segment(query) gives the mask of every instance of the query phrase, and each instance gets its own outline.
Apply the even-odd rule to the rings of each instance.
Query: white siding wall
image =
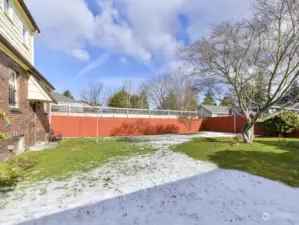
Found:
[[[52,100],[50,96],[46,93],[40,84],[33,75],[30,75],[28,82],[28,99],[31,100],[37,100],[43,102],[51,102]]]
[[[200,106],[198,110],[198,112],[201,118],[202,117],[204,118],[209,117],[213,117],[213,114],[212,113],[208,111],[204,108]]]
[[[10,1],[11,3],[11,10],[9,14],[5,14],[3,6],[4,6],[4,0],[0,0],[0,34],[4,36],[26,59],[34,65],[34,34],[30,29],[21,14],[17,9],[12,0]],[[27,43],[26,46],[23,42],[23,26],[28,31],[27,38]]]

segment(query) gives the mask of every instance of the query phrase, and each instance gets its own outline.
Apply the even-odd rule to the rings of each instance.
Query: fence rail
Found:
[[[143,117],[172,117],[191,116],[198,117],[198,111],[187,111],[165,110],[142,109],[123,108],[101,107],[95,107],[79,105],[52,104],[51,109],[52,114],[58,114],[77,115],[86,116],[91,115],[89,116],[110,117],[117,117],[115,116],[124,117],[134,116]]]

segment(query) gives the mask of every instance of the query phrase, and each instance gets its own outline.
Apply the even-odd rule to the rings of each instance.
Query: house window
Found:
[[[4,11],[7,13],[9,13],[10,4],[10,0],[4,0]]]
[[[17,76],[16,72],[10,69],[9,70],[9,75],[8,73],[9,81],[9,106],[15,108],[17,108]]]
[[[23,27],[23,33],[22,31],[23,37],[23,42],[26,46],[28,42],[28,34],[27,30]]]

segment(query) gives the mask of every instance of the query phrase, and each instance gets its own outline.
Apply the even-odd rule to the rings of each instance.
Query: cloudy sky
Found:
[[[179,60],[177,50],[181,47],[189,44],[201,37],[209,34],[210,25],[222,20],[235,19],[247,14],[250,6],[250,0],[84,0],[25,0],[28,6],[40,28],[42,32],[36,36],[35,59],[35,65],[49,80],[56,88],[59,93],[69,88],[78,98],[82,89],[89,82],[95,80],[101,80],[108,89],[114,89],[120,86],[124,80],[131,80],[136,86],[152,75],[168,68],[175,68]]]

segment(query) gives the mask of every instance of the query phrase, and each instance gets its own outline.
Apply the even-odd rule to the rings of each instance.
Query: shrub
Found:
[[[299,116],[296,112],[292,111],[285,111],[283,112],[277,116],[262,123],[260,123],[260,126],[261,130],[267,133],[272,134],[274,133],[279,135],[281,137],[285,134],[290,133],[298,129],[299,129]]]
[[[6,163],[0,163],[0,187],[10,186],[16,184],[17,180],[17,176],[16,172],[12,170],[10,166]]]
[[[12,169],[12,170],[17,171],[22,171],[30,168],[34,166],[36,162],[36,159],[32,157],[18,156],[15,157],[8,161],[8,163]]]

